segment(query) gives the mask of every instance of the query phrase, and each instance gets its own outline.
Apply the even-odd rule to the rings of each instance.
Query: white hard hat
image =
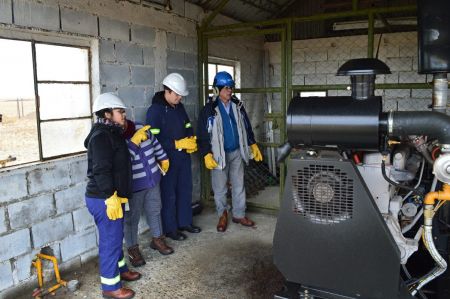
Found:
[[[104,109],[119,108],[123,108],[125,109],[126,107],[121,99],[116,95],[112,93],[105,93],[98,95],[94,102],[93,107],[93,111],[94,113]]]
[[[184,78],[178,73],[171,73],[164,78],[162,84],[166,86],[172,90],[176,93],[181,96],[186,96],[190,93],[187,89],[186,82]]]

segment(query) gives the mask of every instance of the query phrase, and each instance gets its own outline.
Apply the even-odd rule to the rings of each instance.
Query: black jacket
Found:
[[[120,197],[130,198],[132,194],[132,183],[131,162],[126,142],[122,134],[122,128],[98,123],[92,128],[84,143],[85,146],[88,150],[88,168],[87,173],[88,181],[86,189],[86,196],[89,197],[104,199],[109,198],[116,191]]]

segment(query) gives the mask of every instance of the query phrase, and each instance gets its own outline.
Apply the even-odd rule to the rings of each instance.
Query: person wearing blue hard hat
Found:
[[[204,157],[205,167],[211,170],[211,178],[217,212],[220,218],[217,227],[217,231],[224,232],[228,226],[227,184],[230,180],[232,187],[232,221],[251,228],[255,223],[245,216],[246,204],[246,199],[244,183],[244,161],[247,165],[251,157],[256,161],[262,161],[262,155],[256,143],[250,122],[242,102],[232,93],[236,83],[228,72],[217,72],[213,83],[214,95],[203,108],[200,114],[198,125],[198,140],[200,155]]]

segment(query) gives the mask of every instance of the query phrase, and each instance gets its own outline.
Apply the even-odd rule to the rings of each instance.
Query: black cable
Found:
[[[414,193],[415,194],[422,196],[423,195],[422,192],[419,191],[418,188],[415,188],[408,186],[403,185],[395,182],[390,179],[386,174],[385,162],[386,161],[382,160],[381,169],[382,170],[382,174],[385,180],[392,185],[402,189],[408,190]]]

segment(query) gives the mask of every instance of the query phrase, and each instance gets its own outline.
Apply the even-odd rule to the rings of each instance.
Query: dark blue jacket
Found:
[[[164,97],[164,91],[160,91],[155,94],[153,98],[152,103],[147,112],[146,119],[146,124],[151,126],[151,131],[158,140],[167,154],[173,158],[183,156],[189,157],[185,150],[179,151],[175,147],[175,140],[179,140],[194,135],[193,129],[185,109],[182,103],[180,103],[174,107],[168,104]]]
[[[202,157],[207,154],[212,152],[211,147],[211,143],[210,135],[208,131],[208,121],[215,118],[216,112],[216,108],[218,104],[219,98],[214,99],[210,97],[208,101],[203,108],[200,113],[198,121],[198,133],[197,140],[200,154]],[[244,121],[245,127],[247,133],[247,137],[248,145],[256,144],[256,142],[252,128],[247,114],[241,102],[237,97],[233,96],[231,100],[235,104],[240,107],[240,111],[242,115]]]

